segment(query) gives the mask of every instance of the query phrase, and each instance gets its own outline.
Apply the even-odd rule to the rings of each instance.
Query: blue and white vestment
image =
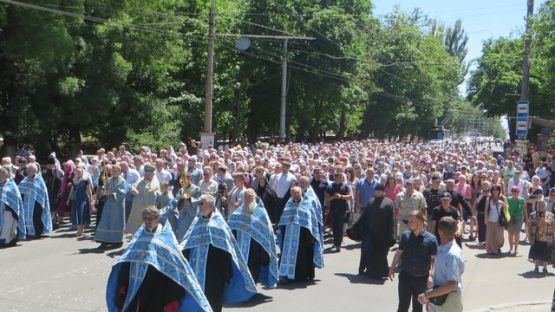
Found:
[[[107,305],[110,312],[120,311],[116,304],[116,300],[118,293],[118,280],[122,266],[126,262],[130,263],[129,282],[124,305],[121,311],[125,311],[137,294],[146,275],[149,266],[151,266],[186,290],[186,295],[181,299],[178,311],[183,312],[207,312],[212,310],[189,264],[181,252],[177,241],[169,223],[166,223],[159,232],[152,233],[145,230],[144,225],[139,228],[124,253],[112,269],[108,282],[106,295]]]
[[[196,217],[187,232],[181,245],[182,250],[190,249],[190,254],[189,261],[194,272],[203,290],[206,282],[206,266],[208,258],[208,253],[210,245],[226,252],[230,254],[232,261],[232,277],[230,282],[226,286],[224,290],[223,301],[224,304],[229,304],[245,302],[257,293],[256,287],[245,260],[242,255],[239,247],[229,227],[221,214],[216,209],[209,218]]]
[[[321,268],[324,266],[323,253],[323,242],[320,224],[311,200],[305,197],[298,203],[294,202],[293,199],[289,199],[280,218],[279,227],[285,226],[285,233],[278,233],[278,241],[281,251],[281,260],[279,268],[279,276],[291,279],[295,279],[295,272],[301,227],[308,229],[315,242],[313,248],[313,262],[316,267]]]
[[[237,230],[237,242],[245,260],[248,261],[251,242],[252,238],[262,247],[269,257],[269,264],[265,266],[261,267],[259,281],[269,287],[275,287],[278,281],[278,265],[277,250],[272,226],[268,215],[261,201],[258,201],[256,208],[251,212],[248,211],[248,207],[244,205],[240,207],[229,216],[228,224],[231,230]]]
[[[34,178],[25,177],[18,186],[21,195],[23,200],[23,218],[25,225],[26,236],[36,236],[42,234],[50,233],[52,230],[52,221],[50,208],[47,188],[43,178],[39,175],[35,175]],[[42,207],[41,220],[44,228],[42,233],[36,233],[33,221],[33,215],[36,202]]]

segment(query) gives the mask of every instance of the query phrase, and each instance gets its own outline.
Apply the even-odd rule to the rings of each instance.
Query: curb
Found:
[[[506,304],[496,305],[488,307],[476,309],[471,311],[472,312],[483,312],[500,311],[504,310],[522,306],[540,306],[545,305],[550,308],[551,302],[552,301],[518,301],[508,304]]]

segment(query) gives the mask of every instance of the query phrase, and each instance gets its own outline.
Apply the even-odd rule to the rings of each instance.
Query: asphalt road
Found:
[[[81,241],[75,238],[72,231],[63,229],[44,239],[19,243],[16,247],[0,250],[0,312],[13,311],[105,311],[105,286],[111,266],[121,254],[121,250],[101,252],[96,249],[98,245],[90,239],[90,231]],[[290,285],[276,289],[260,289],[261,295],[251,302],[238,306],[225,307],[225,311],[259,311],[263,312],[284,311],[396,311],[397,301],[397,280],[377,283],[367,278],[357,276],[359,254],[358,243],[347,241],[341,253],[330,253],[325,255],[326,267],[316,272],[316,281],[311,284]],[[484,256],[485,250],[464,247],[466,263],[463,296],[465,311],[487,311],[489,307],[498,306],[495,310],[518,311],[549,311],[547,302],[551,301],[555,285],[555,269],[551,268],[548,276],[532,273],[533,265],[526,258],[529,246],[522,246],[519,256],[492,259]]]

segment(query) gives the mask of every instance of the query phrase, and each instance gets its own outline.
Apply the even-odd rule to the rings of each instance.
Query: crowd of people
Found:
[[[376,279],[392,278],[399,272],[399,311],[407,311],[412,300],[413,311],[420,311],[424,303],[438,311],[462,311],[463,241],[483,249],[492,257],[517,255],[521,243],[531,243],[529,259],[535,262],[535,272],[547,273],[549,264],[555,264],[555,186],[555,152],[539,152],[531,148],[524,154],[505,143],[503,153],[495,153],[491,143],[438,145],[363,140],[316,144],[258,144],[199,148],[195,142],[154,152],[145,145],[134,156],[124,145],[107,151],[101,147],[94,156],[81,153],[62,163],[53,152],[42,165],[31,152],[21,153],[14,158],[3,157],[0,172],[1,212],[0,217],[0,246],[13,246],[20,240],[41,238],[69,221],[78,239],[82,239],[86,228],[92,228],[100,249],[122,248],[126,233],[134,236],[111,273],[107,299],[110,310],[177,311],[181,306],[200,311],[220,311],[223,304],[245,302],[255,295],[257,282],[272,288],[280,284],[314,280],[316,268],[324,267],[325,236],[330,235],[330,252],[341,252],[345,233],[353,240],[362,242],[358,273]],[[157,283],[165,283],[170,291],[158,294]],[[387,254],[397,244],[393,262],[389,266]],[[508,230],[509,250],[504,252],[504,230]]]

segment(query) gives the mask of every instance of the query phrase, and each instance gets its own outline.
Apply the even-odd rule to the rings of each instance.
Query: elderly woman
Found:
[[[538,201],[537,206],[537,210],[531,214],[528,220],[530,238],[532,245],[529,252],[529,259],[533,260],[535,264],[534,272],[539,272],[539,266],[543,266],[543,273],[548,274],[547,266],[551,260],[551,254],[554,247],[555,235],[555,227],[554,214],[550,212],[546,211],[546,205],[545,201]]]
[[[83,234],[85,225],[90,224],[90,206],[92,199],[92,190],[93,192],[92,182],[89,175],[85,171],[84,165],[80,164],[76,170],[76,175],[71,188],[69,197],[66,203],[68,206],[71,200],[71,212],[70,217],[72,225],[77,229],[76,236],[79,237]]]

